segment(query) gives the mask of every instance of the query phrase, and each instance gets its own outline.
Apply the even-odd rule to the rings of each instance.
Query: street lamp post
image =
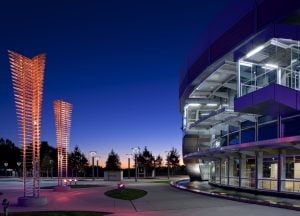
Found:
[[[51,159],[50,158],[49,162],[51,170],[51,180],[53,177],[53,160]]]
[[[170,177],[170,157],[169,159],[170,155],[170,151],[165,151],[166,154],[167,152],[167,162],[168,176],[168,180]]]
[[[137,159],[137,155],[139,154],[140,150],[140,148],[138,147],[134,147],[136,148],[132,148],[133,153],[135,158],[135,182],[137,182],[138,174]]]
[[[90,151],[90,154],[92,158],[92,179],[95,180],[94,171],[94,158],[96,154],[96,151]]]
[[[4,163],[5,169],[5,174],[7,177],[7,169],[8,163],[6,162]]]
[[[128,179],[130,179],[130,156],[132,156],[132,154],[126,154],[128,157]]]
[[[18,177],[20,177],[20,170],[21,162],[17,162],[18,170]]]
[[[98,162],[99,164],[99,159],[100,159],[98,155],[96,158],[96,167],[97,165],[96,170],[96,177],[99,178],[99,166]]]

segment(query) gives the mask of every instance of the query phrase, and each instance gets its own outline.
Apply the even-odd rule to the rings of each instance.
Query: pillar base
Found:
[[[47,197],[19,197],[18,200],[18,206],[27,207],[36,207],[43,206],[47,205],[48,201]]]

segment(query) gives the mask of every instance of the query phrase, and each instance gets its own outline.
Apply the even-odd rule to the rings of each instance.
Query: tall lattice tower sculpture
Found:
[[[70,137],[71,119],[72,110],[72,106],[71,104],[61,100],[55,100],[54,103],[55,124],[56,128],[56,140],[57,144],[58,160],[58,186],[65,186],[63,179],[68,177],[68,154]]]
[[[24,197],[29,197],[38,198],[40,195],[40,147],[41,113],[42,103],[45,60],[45,54],[38,55],[32,58],[31,59],[12,51],[8,51],[13,84],[18,123],[20,140],[22,148],[23,185],[24,193]]]

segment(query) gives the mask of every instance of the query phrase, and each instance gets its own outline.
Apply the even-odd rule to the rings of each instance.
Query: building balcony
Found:
[[[234,104],[234,111],[236,112],[257,114],[260,115],[274,115],[272,116],[284,115],[294,113],[300,110],[300,92],[294,89],[286,87],[281,85],[276,84],[272,84],[235,99]]]

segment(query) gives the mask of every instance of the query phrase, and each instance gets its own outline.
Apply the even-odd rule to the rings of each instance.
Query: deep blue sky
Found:
[[[176,147],[181,154],[181,119],[178,106],[179,73],[186,67],[186,61],[189,51],[205,31],[208,24],[229,1],[171,0],[95,0],[23,1],[6,0],[0,2],[0,116],[1,120],[0,129],[0,137],[9,138],[18,144],[15,106],[13,99],[13,92],[8,62],[7,49],[12,50],[29,57],[43,52],[47,54],[45,76],[42,127],[42,138],[55,147],[55,134],[53,108],[53,100],[58,99],[63,99],[73,104],[73,112],[70,149],[77,145],[86,153],[95,149],[101,156],[102,163],[107,157],[108,152],[113,149],[118,153],[123,161],[127,158],[126,153],[131,153],[131,147],[146,146],[155,155],[160,154],[165,157],[164,151]]]

